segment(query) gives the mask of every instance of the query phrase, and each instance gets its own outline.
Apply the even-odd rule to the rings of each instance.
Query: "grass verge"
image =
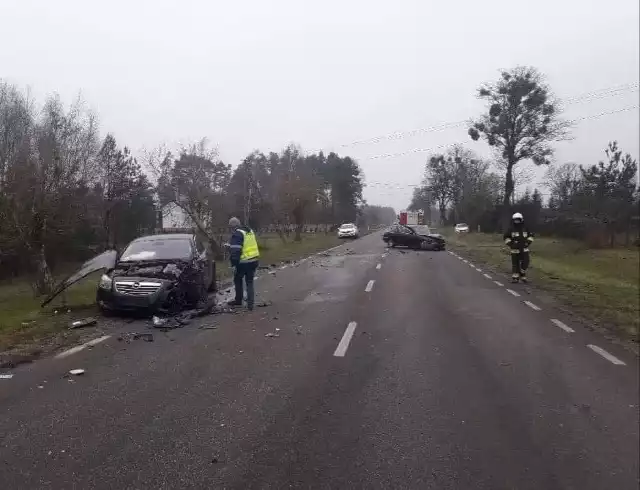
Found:
[[[579,241],[541,237],[536,239],[531,248],[531,277],[534,287],[547,291],[573,311],[595,325],[605,328],[623,340],[637,342],[640,325],[640,255],[637,248],[591,249]],[[478,233],[463,234],[447,233],[448,241],[453,248],[478,261],[486,264],[497,272],[507,275],[511,273],[510,255],[503,243],[502,236]]]
[[[20,347],[30,347],[50,341],[54,337],[59,337],[56,342],[64,344],[74,343],[80,334],[68,329],[69,323],[75,319],[99,314],[95,304],[96,288],[100,273],[88,277],[71,287],[45,308],[40,308],[41,298],[35,298],[27,280],[20,279],[9,282],[0,282],[0,352]],[[277,235],[263,235],[258,237],[258,242],[261,249],[261,263],[266,265],[287,260],[295,260],[311,254],[334,246],[340,243],[335,234],[322,234],[305,234],[300,242],[293,241],[293,236],[284,243]],[[231,278],[231,270],[228,261],[217,263],[218,281]]]

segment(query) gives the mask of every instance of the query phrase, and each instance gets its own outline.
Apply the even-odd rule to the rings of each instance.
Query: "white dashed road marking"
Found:
[[[624,362],[609,353],[603,349],[595,345],[591,344],[590,344],[586,347],[588,347],[595,352],[615,365],[626,365]]]
[[[490,280],[493,278],[488,274],[484,273],[483,276],[488,279]]]
[[[532,309],[536,311],[541,311],[541,308],[536,305],[533,303],[529,301],[524,301],[524,303]]]
[[[494,282],[497,286],[502,287],[504,286],[504,284],[498,281],[494,281]]]
[[[100,337],[85,343],[62,352],[54,357],[56,358],[64,358],[81,351],[85,349],[96,345],[110,338],[110,335],[107,335]]]
[[[371,292],[372,289],[375,282],[375,280],[369,280],[365,288],[365,292]]]
[[[376,266],[376,269],[379,269],[377,270],[381,269],[381,265],[379,262]]]
[[[344,357],[345,355],[351,339],[355,331],[357,324],[356,322],[350,322],[347,327],[334,353],[334,356],[339,357]]]
[[[521,295],[515,291],[514,291],[510,289],[506,289],[507,292],[512,295],[516,297],[518,297]]]
[[[573,333],[574,331],[575,330],[569,327],[565,324],[559,320],[555,319],[551,319],[551,322],[558,327],[563,330],[569,333]]]

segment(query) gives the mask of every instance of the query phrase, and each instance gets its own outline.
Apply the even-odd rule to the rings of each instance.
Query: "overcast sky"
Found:
[[[411,152],[460,141],[489,157],[487,145],[470,142],[464,126],[391,140],[342,147],[358,140],[463,120],[481,113],[482,105],[474,96],[479,83],[496,79],[500,70],[520,64],[536,66],[546,75],[554,92],[561,97],[574,97],[597,90],[637,84],[615,96],[567,105],[566,117],[573,119],[638,105],[639,49],[639,0],[436,1],[334,0],[170,1],[0,0],[3,22],[0,31],[0,78],[28,88],[40,99],[56,91],[68,102],[80,92],[90,108],[99,113],[102,133],[113,132],[119,143],[138,151],[165,143],[172,146],[206,137],[219,148],[222,160],[235,166],[251,150],[276,151],[293,141],[307,150],[333,150],[356,157],[366,175],[365,199],[374,204],[393,205],[398,211],[409,203],[412,185],[420,181],[428,152]],[[558,144],[557,162],[596,163],[609,140],[617,139],[623,149],[639,157],[638,109],[579,122],[572,141]],[[370,158],[377,155],[410,152],[392,158]]]

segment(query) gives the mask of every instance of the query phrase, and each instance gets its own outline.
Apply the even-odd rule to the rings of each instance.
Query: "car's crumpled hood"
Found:
[[[101,270],[111,270],[115,265],[117,256],[117,252],[114,250],[109,250],[97,256],[82,264],[81,268],[73,274],[69,276],[58,284],[50,295],[45,299],[41,305],[43,307],[50,303],[53,299],[67,288],[91,274]]]
[[[187,266],[186,262],[179,261],[163,260],[165,261],[141,262],[137,262],[129,264],[125,262],[121,262],[116,265],[112,273],[112,277],[125,277],[154,278],[168,280],[177,280],[181,275]]]

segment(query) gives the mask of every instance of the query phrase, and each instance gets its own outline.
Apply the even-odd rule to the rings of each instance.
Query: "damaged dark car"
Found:
[[[46,304],[72,284],[97,271],[105,270],[98,283],[96,298],[99,308],[106,313],[114,311],[144,311],[150,313],[161,312],[166,313],[177,312],[184,308],[196,306],[199,302],[206,299],[208,293],[216,290],[215,263],[211,252],[205,241],[195,234],[164,234],[141,237],[131,242],[119,257],[115,251],[107,251],[85,263],[80,270],[61,283],[42,305]]]

